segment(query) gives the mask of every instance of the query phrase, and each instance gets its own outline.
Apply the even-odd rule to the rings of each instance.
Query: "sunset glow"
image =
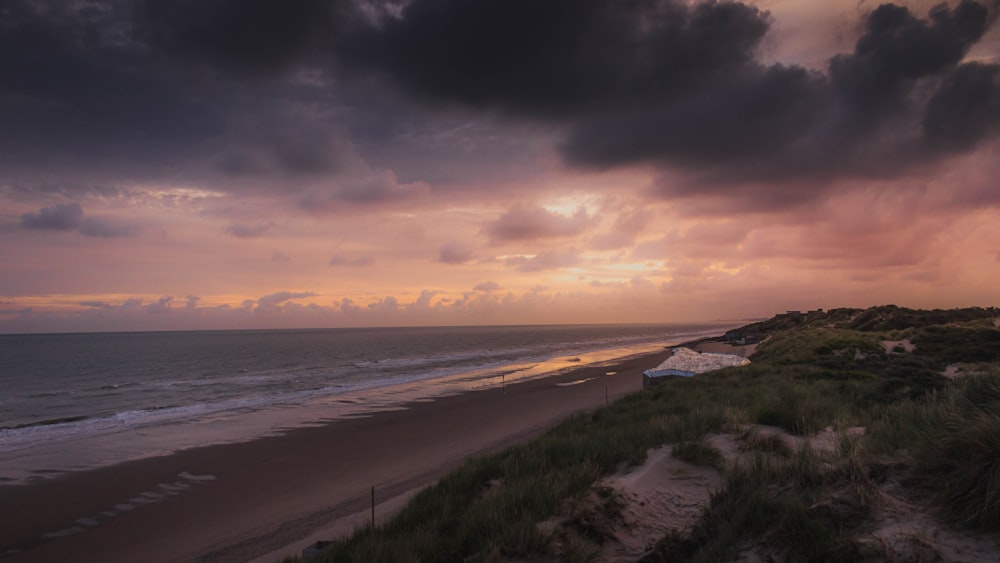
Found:
[[[891,303],[918,308],[998,305],[1000,271],[1000,36],[996,1],[873,3],[782,0],[740,3],[417,0],[398,2],[15,1],[0,7],[0,332],[21,332],[552,323],[663,322],[761,317],[777,311]],[[500,30],[504,22],[523,22],[523,29]]]

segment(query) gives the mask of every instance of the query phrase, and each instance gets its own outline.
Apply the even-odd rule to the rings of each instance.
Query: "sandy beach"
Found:
[[[664,352],[628,360],[616,365],[582,369],[553,377],[410,404],[406,409],[289,431],[285,434],[242,443],[195,448],[171,455],[70,474],[22,486],[0,486],[0,558],[13,562],[68,560],[81,562],[119,560],[166,561],[246,561],[261,557],[295,552],[326,529],[333,535],[345,518],[368,509],[373,485],[378,503],[392,507],[393,500],[433,481],[468,457],[492,451],[539,434],[575,411],[595,408],[642,387],[641,372],[665,359],[670,352]]]

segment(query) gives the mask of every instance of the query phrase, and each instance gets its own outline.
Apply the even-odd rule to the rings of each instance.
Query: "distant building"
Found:
[[[725,333],[723,339],[733,345],[738,346],[750,345],[758,343],[763,340],[763,335],[756,332],[749,332],[745,333],[740,330],[732,330]]]
[[[795,318],[800,317],[804,314],[798,310],[789,310],[784,313],[778,314],[774,316],[781,318]]]

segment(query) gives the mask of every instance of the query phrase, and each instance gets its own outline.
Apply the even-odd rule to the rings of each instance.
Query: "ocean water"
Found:
[[[407,402],[548,375],[587,365],[599,365],[654,351],[683,340],[722,332],[732,324],[690,324],[686,325],[638,325],[402,328],[29,335],[0,335],[0,483],[17,484],[62,473],[166,453],[200,445],[246,440],[300,426],[400,407]]]

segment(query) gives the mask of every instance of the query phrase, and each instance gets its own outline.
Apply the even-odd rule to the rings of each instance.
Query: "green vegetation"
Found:
[[[695,465],[712,467],[721,470],[725,470],[725,459],[721,452],[709,444],[704,436],[694,440],[688,440],[680,442],[674,445],[671,451],[671,455],[675,457],[686,461]]]
[[[918,401],[906,401],[880,409],[872,417],[869,447],[873,453],[887,453],[908,449],[912,457],[912,464],[908,473],[915,486],[922,487],[936,497],[943,515],[966,527],[984,531],[1000,531],[1000,369],[991,365],[979,374],[966,376],[943,391]]]
[[[693,532],[686,536],[672,535],[664,538],[644,560],[648,562],[683,561],[703,561],[708,562],[732,560],[751,541],[766,546],[776,560],[831,561],[858,560],[863,554],[863,549],[849,540],[849,533],[857,529],[867,516],[867,507],[858,499],[851,498],[837,503],[820,504],[830,489],[846,481],[838,475],[823,471],[818,455],[806,446],[785,460],[758,454],[748,463],[735,465],[729,472],[725,488],[715,495]]]
[[[573,417],[532,442],[472,460],[420,493],[401,513],[381,527],[360,530],[319,556],[320,561],[414,561],[595,560],[597,547],[606,540],[593,514],[572,508],[596,497],[601,519],[614,519],[622,508],[613,492],[595,486],[601,477],[642,462],[648,449],[670,443],[674,457],[721,470],[725,482],[691,531],[662,538],[646,561],[725,561],[750,551],[781,561],[885,559],[884,547],[864,539],[879,499],[878,488],[890,480],[925,498],[934,498],[934,509],[954,525],[984,531],[1000,531],[1000,367],[1000,332],[990,319],[1000,316],[998,309],[916,311],[889,306],[865,310],[841,309],[792,317],[784,316],[740,329],[769,337],[752,358],[753,364],[672,381],[627,397],[590,414]],[[841,430],[863,426],[864,434],[842,432],[834,450],[815,451],[804,438],[830,427]],[[741,462],[727,461],[708,438],[717,433],[730,433],[742,443]],[[946,365],[966,361],[972,374],[951,381],[940,374]],[[902,345],[887,351],[882,342],[908,339],[915,347],[911,353]],[[761,432],[754,424],[783,429],[796,438]],[[563,524],[538,525],[562,515]],[[799,438],[803,446],[788,446]]]

